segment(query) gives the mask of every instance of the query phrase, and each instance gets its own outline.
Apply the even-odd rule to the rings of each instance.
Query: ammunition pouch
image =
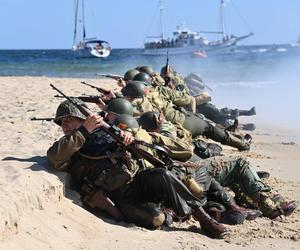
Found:
[[[139,169],[139,166],[135,160],[131,159],[131,155],[125,151],[121,152],[113,152],[107,151],[105,155],[94,156],[81,153],[77,153],[72,162],[70,171],[74,179],[78,185],[81,189],[87,182],[88,179],[89,188],[101,188],[109,192],[120,188],[130,182]],[[85,186],[84,189],[88,189]]]

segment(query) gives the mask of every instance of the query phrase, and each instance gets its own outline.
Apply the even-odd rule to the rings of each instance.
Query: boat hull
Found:
[[[153,56],[160,55],[165,55],[168,53],[167,52],[171,55],[197,54],[198,52],[202,52],[206,54],[204,55],[209,55],[223,53],[228,53],[235,48],[235,44],[234,43],[232,44],[212,45],[197,46],[185,47],[169,47],[163,48],[143,49],[142,54],[145,55]]]
[[[76,57],[83,58],[105,58],[109,56],[111,51],[107,49],[99,51],[99,50],[88,48],[80,48],[82,49],[73,50]]]

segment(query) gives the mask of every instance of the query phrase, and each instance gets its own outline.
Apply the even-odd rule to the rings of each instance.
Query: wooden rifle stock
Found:
[[[99,96],[68,96],[71,98],[77,98],[83,101],[83,102],[94,103],[101,103],[101,97]],[[54,95],[54,97],[61,98],[65,98],[64,96],[60,95]]]
[[[110,92],[110,91],[100,87],[98,87],[94,85],[87,83],[84,81],[81,82],[81,83],[88,86],[92,88],[94,88],[99,92],[105,95],[109,94]]]
[[[97,73],[97,76],[99,76],[113,79],[118,81],[119,79],[123,79],[123,77],[119,75],[113,74],[101,74]]]

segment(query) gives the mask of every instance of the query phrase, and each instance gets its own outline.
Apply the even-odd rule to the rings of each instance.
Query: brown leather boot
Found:
[[[288,201],[281,202],[279,206],[267,215],[268,218],[273,219],[277,218],[277,217],[282,215],[287,216],[288,216],[293,213],[299,204],[298,202],[293,200],[293,201],[286,202]]]
[[[193,213],[194,218],[199,221],[202,230],[207,233],[213,237],[215,237],[220,238],[225,231],[226,230],[223,224],[218,223],[218,222],[211,218],[209,214],[206,213],[202,207],[198,207],[200,208],[195,209]]]
[[[239,206],[235,203],[233,203],[229,205],[229,209],[233,211],[241,213],[245,215],[245,219],[248,220],[253,220],[257,218],[262,215],[262,212],[258,210],[252,209],[247,209]]]
[[[87,202],[90,207],[93,208],[97,208],[105,211],[109,213],[116,221],[120,221],[123,220],[123,216],[116,206],[115,205],[105,194],[102,190],[97,190],[92,194]]]

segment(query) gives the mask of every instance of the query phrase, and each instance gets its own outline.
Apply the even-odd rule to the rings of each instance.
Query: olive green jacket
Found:
[[[85,129],[86,128],[82,126],[78,129],[73,131],[71,134],[64,136],[57,141],[48,149],[47,153],[47,157],[48,161],[52,164],[54,168],[61,171],[65,171],[68,170],[71,157],[77,152],[80,150],[80,149],[84,144],[89,135],[89,132]]]

